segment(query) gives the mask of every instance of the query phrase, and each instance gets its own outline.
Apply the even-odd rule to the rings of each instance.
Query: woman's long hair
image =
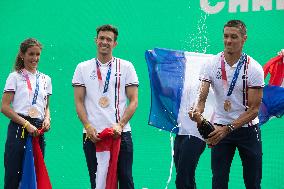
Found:
[[[14,66],[14,70],[18,72],[22,69],[24,68],[24,62],[22,56],[21,58],[21,54],[25,54],[30,47],[37,46],[41,49],[42,49],[42,47],[41,43],[37,40],[33,38],[29,38],[27,39],[21,43],[19,51],[17,55],[16,60]]]

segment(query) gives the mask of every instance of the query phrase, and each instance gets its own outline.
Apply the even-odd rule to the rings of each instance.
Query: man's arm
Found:
[[[123,125],[123,126],[127,124],[127,123],[131,118],[136,110],[136,109],[138,105],[138,87],[136,86],[130,86],[126,87],[126,94],[129,100],[129,102],[128,106],[125,111],[119,123]]]
[[[88,120],[86,111],[84,103],[86,91],[85,87],[79,86],[74,86],[74,96],[75,100],[76,110],[78,116],[85,128],[87,133],[87,137],[89,137],[91,141],[95,143],[95,142],[99,141],[99,138],[98,138],[96,129],[90,124]]]
[[[241,128],[244,125],[248,123],[254,119],[258,116],[259,108],[262,100],[263,88],[249,88],[248,91],[248,110],[243,113],[235,120],[231,123],[235,129]],[[216,126],[216,128],[209,136],[208,143],[214,145],[215,145],[229,133],[231,132],[230,128],[228,127],[222,127]]]
[[[131,85],[133,86],[127,86],[126,89],[126,94],[129,100],[129,103],[127,107],[118,124],[113,125],[114,131],[117,135],[120,135],[122,131],[124,126],[126,125],[133,115],[138,105],[138,87],[135,85]]]
[[[199,90],[199,96],[198,94],[197,104],[192,107],[191,108],[189,112],[188,111],[189,116],[191,119],[199,124],[200,124],[202,120],[201,118],[201,114],[204,112],[205,106],[206,101],[209,93],[210,83],[206,81],[202,81]]]
[[[232,123],[232,124],[235,128],[236,129],[242,127],[243,125],[248,123],[257,117],[258,115],[260,104],[261,106],[263,92],[263,88],[249,88],[248,91],[248,110],[242,114],[235,120]]]

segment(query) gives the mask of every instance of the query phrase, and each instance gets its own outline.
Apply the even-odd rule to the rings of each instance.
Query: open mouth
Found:
[[[31,65],[36,66],[38,63],[38,61],[34,61],[30,62]]]

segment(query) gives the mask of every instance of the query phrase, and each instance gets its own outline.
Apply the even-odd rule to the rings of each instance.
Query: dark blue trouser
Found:
[[[260,128],[256,125],[250,127],[237,129],[231,133],[222,140],[215,146],[212,148],[211,155],[211,163],[213,176],[212,183],[212,189],[228,189],[229,175],[231,163],[233,159],[236,148],[238,148],[239,154],[242,162],[243,168],[243,176],[245,185],[247,189],[260,189],[262,174],[262,146]]]
[[[4,189],[18,189],[20,181],[21,181],[23,162],[25,151],[25,147],[26,141],[28,134],[28,133],[25,129],[25,137],[21,139],[22,129],[22,125],[20,125],[12,121],[10,121],[8,128],[7,134],[7,138],[5,146],[4,159],[5,174],[4,183]],[[37,127],[41,127],[42,125],[42,121],[38,119],[32,119],[28,117],[25,117],[26,121],[27,120],[32,124]],[[44,156],[45,145],[44,136],[42,135],[39,140],[41,150]]]
[[[176,188],[179,189],[194,189],[196,188],[195,177],[195,171],[200,157],[203,151],[205,150],[206,144],[204,141],[198,138],[193,136],[183,135],[177,135],[175,139],[174,148],[174,159],[176,170]]]
[[[118,175],[119,189],[134,189],[134,186],[132,174],[133,154],[133,146],[131,132],[123,132],[121,136],[121,142],[119,155],[118,160]],[[96,149],[95,144],[88,139],[85,142],[85,138],[86,134],[83,134],[83,147],[85,155],[91,183],[91,188],[94,189],[96,188],[96,180],[97,162],[96,153],[95,155]]]

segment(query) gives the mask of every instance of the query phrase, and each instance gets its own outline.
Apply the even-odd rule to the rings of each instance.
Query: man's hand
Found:
[[[284,49],[282,49],[282,50],[278,52],[278,55],[284,56]]]
[[[197,122],[198,125],[201,124],[201,123],[203,119],[202,114],[198,111],[194,109],[192,108],[194,107],[191,107],[189,112],[188,113],[189,116],[191,120]]]
[[[114,131],[114,138],[116,138],[120,136],[122,132],[123,128],[122,124],[118,123],[115,123],[115,125],[114,123],[112,127]]]
[[[98,136],[98,134],[95,128],[91,126],[90,126],[84,130],[86,130],[86,137],[90,139],[93,143],[95,143],[101,140]]]
[[[214,146],[215,145],[219,143],[219,141],[220,141],[226,136],[227,136],[228,133],[230,133],[230,128],[226,126],[216,126],[215,124],[215,130],[207,136],[209,136],[209,137],[206,142],[210,145]]]

